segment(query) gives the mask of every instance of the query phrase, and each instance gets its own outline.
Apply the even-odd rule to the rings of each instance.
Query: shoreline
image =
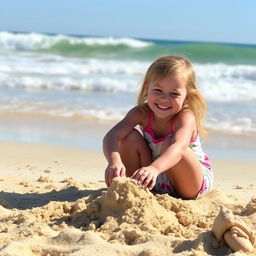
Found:
[[[102,151],[102,140],[107,131],[116,123],[108,121],[74,118],[61,118],[29,115],[25,114],[20,115],[4,114],[0,114],[0,120],[1,124],[0,131],[0,141],[6,141],[29,142],[52,144],[52,145],[83,149],[95,150]],[[250,161],[255,159],[256,145],[255,147],[256,134],[235,134],[223,132],[209,131],[209,136],[205,139],[201,138],[204,150],[208,154],[211,159],[226,160],[224,159],[233,160],[238,159]]]
[[[17,184],[20,179],[29,183],[37,182],[40,177],[48,177],[52,182],[53,188],[61,187],[60,181],[71,178],[84,183],[92,182],[106,188],[104,180],[104,173],[107,163],[102,151],[87,149],[81,149],[64,146],[59,146],[43,143],[13,142],[9,142],[0,142],[0,171],[2,179],[2,189],[15,188],[19,190],[20,186]],[[251,192],[255,191],[256,186],[254,185],[256,160],[226,159],[213,159],[212,163],[214,174],[214,189],[221,189],[226,193],[249,199],[254,195]],[[8,183],[12,180],[12,186]],[[28,190],[24,187],[26,191]]]

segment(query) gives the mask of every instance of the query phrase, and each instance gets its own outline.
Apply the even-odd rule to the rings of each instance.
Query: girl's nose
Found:
[[[169,101],[170,99],[170,98],[168,94],[169,93],[163,93],[162,92],[161,99]]]

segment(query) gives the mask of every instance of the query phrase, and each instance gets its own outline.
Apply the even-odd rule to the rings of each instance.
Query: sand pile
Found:
[[[0,255],[9,256],[24,255],[28,256],[37,255],[51,256],[72,255],[120,255],[148,256],[173,255],[242,255],[233,252],[224,242],[217,239],[210,230],[215,219],[220,209],[220,205],[225,205],[235,216],[240,218],[251,230],[255,230],[256,218],[256,199],[252,198],[247,204],[239,203],[236,198],[228,197],[216,189],[201,199],[188,201],[173,198],[167,195],[155,195],[137,185],[136,181],[128,178],[115,178],[109,190],[83,197],[73,202],[67,201],[52,201],[45,205],[24,210],[14,209],[7,209],[11,202],[1,202],[0,211]],[[253,251],[251,255],[256,255]]]
[[[134,244],[144,242],[149,239],[150,235],[156,234],[169,235],[180,237],[192,237],[202,229],[208,227],[207,223],[202,217],[192,211],[191,207],[183,201],[178,199],[172,198],[166,195],[159,195],[155,197],[152,193],[147,190],[142,189],[135,181],[127,178],[115,179],[108,191],[88,204],[87,208],[84,213],[93,220],[88,227],[104,233],[104,239],[113,242],[119,242],[123,244]],[[194,228],[189,230],[186,227],[190,225]]]

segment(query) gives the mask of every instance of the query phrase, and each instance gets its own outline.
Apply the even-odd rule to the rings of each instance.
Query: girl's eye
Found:
[[[170,93],[169,96],[172,97],[177,97],[181,94],[177,93]]]
[[[158,94],[161,94],[163,92],[159,89],[154,89],[153,91]]]

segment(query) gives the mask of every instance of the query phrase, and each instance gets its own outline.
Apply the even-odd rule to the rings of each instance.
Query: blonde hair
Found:
[[[203,135],[206,135],[207,133],[203,126],[203,120],[207,110],[207,106],[204,99],[198,89],[197,89],[194,69],[190,61],[182,57],[176,56],[164,56],[156,60],[151,64],[146,73],[139,93],[137,101],[137,105],[143,109],[148,107],[146,102],[147,96],[148,87],[149,83],[161,80],[170,75],[174,75],[181,74],[187,81],[186,87],[187,95],[183,105],[183,109],[187,108],[194,114],[198,131]]]

